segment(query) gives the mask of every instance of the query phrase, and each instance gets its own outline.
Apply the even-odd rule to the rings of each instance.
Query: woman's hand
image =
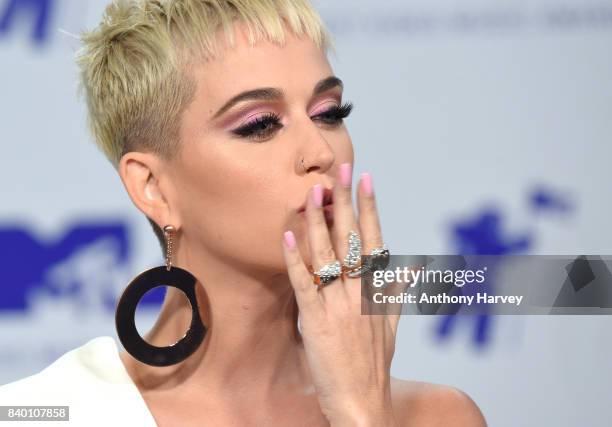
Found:
[[[397,426],[392,413],[390,386],[390,366],[395,347],[395,337],[400,314],[372,315],[361,315],[361,278],[340,277],[318,290],[312,275],[303,261],[292,232],[287,230],[284,237],[284,254],[290,280],[294,289],[300,314],[301,329],[305,350],[321,409],[333,426]],[[334,224],[331,237],[322,208],[322,186],[316,185],[310,190],[305,212],[308,229],[308,240],[314,271],[335,260],[342,262],[348,251],[348,238],[350,230],[356,231],[362,239],[362,254],[369,255],[372,249],[381,247],[383,243],[371,178],[367,173],[362,173],[358,193],[359,220],[355,220],[351,187],[351,165],[346,163],[340,166],[340,179],[336,182],[333,192],[333,206]]]

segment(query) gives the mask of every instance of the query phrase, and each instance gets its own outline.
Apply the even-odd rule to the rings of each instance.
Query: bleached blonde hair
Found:
[[[188,72],[190,64],[216,58],[222,53],[216,35],[222,28],[230,47],[235,43],[234,23],[239,22],[246,25],[250,45],[263,38],[281,45],[285,42],[284,24],[297,35],[306,35],[327,54],[329,50],[335,51],[331,35],[325,28],[320,17],[307,0],[113,0],[106,8],[98,27],[80,34],[82,45],[75,58],[80,71],[79,94],[85,94],[88,126],[98,147],[117,170],[122,155],[131,151],[152,152],[167,160],[172,159],[180,149],[179,128],[181,114],[193,99],[196,85],[195,78]],[[163,250],[164,237],[160,228],[149,218]]]

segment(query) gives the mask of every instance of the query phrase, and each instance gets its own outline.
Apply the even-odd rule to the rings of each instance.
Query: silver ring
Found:
[[[371,252],[371,255],[376,256],[381,256],[379,255],[387,256],[389,255],[389,251],[386,245],[386,244],[383,243],[383,244],[381,247],[373,249]]]
[[[326,264],[320,269],[314,272],[315,279],[314,282],[315,284],[325,286],[330,283],[334,280],[341,276],[342,272],[342,267],[340,261],[337,260],[333,262]]]
[[[351,278],[355,278],[360,277],[370,269],[368,267],[364,265],[360,265],[360,266],[356,268],[346,272],[346,276]]]
[[[361,260],[361,240],[357,232],[352,230],[349,232],[348,245],[348,252],[344,259],[343,265],[348,269],[351,269],[359,264]]]
[[[347,272],[346,275],[351,278],[360,277],[365,273],[373,269],[376,270],[384,270],[388,266],[390,257],[390,253],[385,243],[381,247],[372,249],[370,253],[370,257],[366,258],[366,262],[358,267],[354,269]]]
[[[370,260],[371,267],[375,270],[384,270],[388,266],[390,259],[390,253],[385,243],[381,247],[373,249],[370,254],[372,257]]]

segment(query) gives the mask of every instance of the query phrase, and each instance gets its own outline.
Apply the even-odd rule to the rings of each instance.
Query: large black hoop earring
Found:
[[[166,266],[160,266],[145,271],[133,279],[127,286],[119,300],[116,311],[115,319],[118,336],[126,351],[136,359],[148,365],[161,367],[179,363],[194,353],[205,337],[207,330],[200,317],[195,288],[196,278],[186,270],[172,265],[171,261],[172,249],[172,235],[174,228],[169,225],[164,228],[167,243],[166,258]],[[137,305],[146,292],[156,287],[164,285],[174,287],[183,291],[189,300],[192,308],[192,318],[190,327],[183,338],[174,344],[166,347],[157,347],[146,342],[138,333],[135,323],[135,316]]]

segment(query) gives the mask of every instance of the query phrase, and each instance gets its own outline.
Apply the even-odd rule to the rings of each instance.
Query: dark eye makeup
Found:
[[[234,134],[240,137],[258,141],[267,139],[277,130],[283,126],[280,122],[280,117],[275,113],[267,113],[238,128],[231,131]],[[336,126],[340,124],[350,113],[353,107],[352,102],[346,102],[339,106],[336,105],[313,117],[312,120],[318,121],[326,125]]]

